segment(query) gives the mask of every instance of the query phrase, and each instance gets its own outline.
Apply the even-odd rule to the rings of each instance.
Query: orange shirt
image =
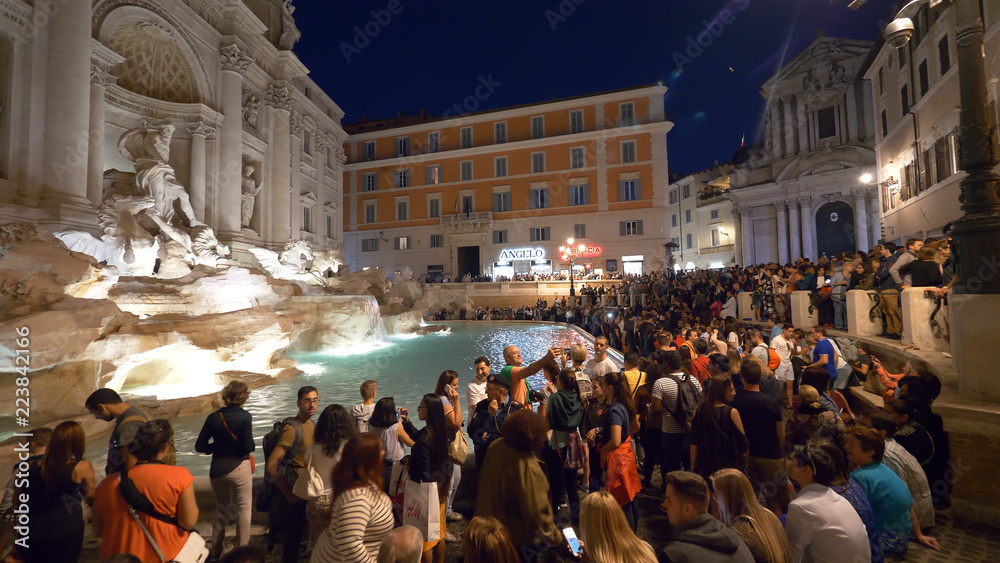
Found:
[[[127,510],[127,504],[118,489],[120,474],[116,472],[104,479],[96,489],[95,504],[103,519],[103,533],[100,551],[101,560],[117,554],[130,553],[137,556],[145,563],[160,563],[152,547],[140,528]],[[129,470],[129,475],[139,491],[151,501],[155,509],[168,516],[177,516],[177,504],[181,495],[193,482],[193,477],[186,468],[159,464],[141,464]],[[187,540],[188,532],[139,512],[139,517],[156,540],[160,549],[168,560],[176,556]]]

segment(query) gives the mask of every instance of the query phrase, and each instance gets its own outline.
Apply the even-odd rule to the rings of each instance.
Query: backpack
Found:
[[[847,337],[837,337],[833,339],[839,350],[839,352],[843,358],[847,363],[851,364],[859,360],[859,354],[856,347]]]
[[[775,350],[769,347],[768,350],[768,368],[773,371],[777,369],[780,365],[781,361],[779,356]]]
[[[279,470],[289,487],[293,486],[298,474],[291,466],[291,461],[296,457],[303,446],[304,441],[302,423],[292,416],[283,420],[275,422],[271,430],[263,437],[262,442],[265,464],[276,446],[282,432],[287,424],[292,426],[295,430],[295,439],[291,448],[286,451],[285,455],[279,463]],[[257,498],[256,506],[258,511],[265,512],[270,511],[274,498],[283,495],[275,484],[273,478],[265,471],[263,482]]]
[[[701,402],[702,397],[701,393],[691,380],[693,376],[686,374],[682,378],[672,374],[665,375],[677,384],[677,401],[673,409],[668,410],[670,414],[685,433],[690,431],[691,423],[698,406]]]

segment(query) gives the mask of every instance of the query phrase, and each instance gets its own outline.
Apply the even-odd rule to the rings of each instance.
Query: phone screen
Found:
[[[568,527],[562,530],[562,531],[572,552],[575,556],[579,556],[581,552],[581,548],[580,543],[572,527]]]

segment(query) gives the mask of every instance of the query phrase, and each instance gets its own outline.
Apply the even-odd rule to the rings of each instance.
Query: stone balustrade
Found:
[[[877,291],[853,290],[847,292],[847,320],[848,332],[853,335],[862,336],[877,336],[883,332],[883,318],[880,309],[875,309],[873,314],[871,314],[879,295]]]
[[[926,295],[925,288],[909,288],[901,292],[901,309],[903,321],[903,344],[913,344],[921,350],[935,350],[943,352],[950,352],[950,321],[948,307],[942,302],[935,314],[935,310],[938,306],[938,300],[932,296]],[[934,318],[931,320],[932,313]]]

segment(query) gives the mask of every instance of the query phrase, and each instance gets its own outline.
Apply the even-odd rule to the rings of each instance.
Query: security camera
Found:
[[[894,48],[901,48],[906,45],[913,33],[914,29],[914,25],[911,19],[907,18],[900,18],[893,21],[886,26],[884,30],[883,35],[890,46]]]

